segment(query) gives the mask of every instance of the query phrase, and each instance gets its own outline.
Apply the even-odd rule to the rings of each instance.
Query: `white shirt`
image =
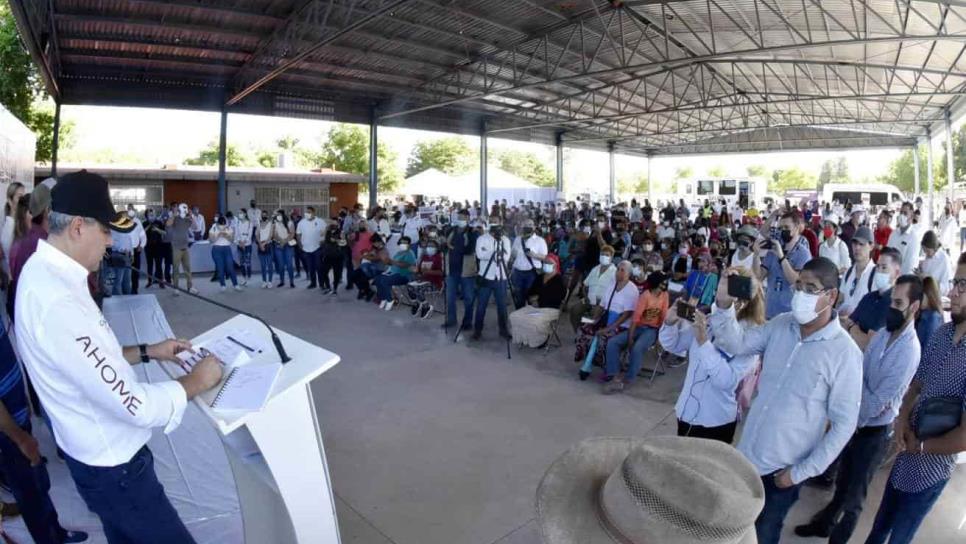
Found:
[[[919,266],[924,276],[931,276],[936,282],[939,288],[941,295],[948,293],[952,286],[953,268],[949,257],[942,249],[936,251],[933,257],[927,257],[923,258]]]
[[[296,232],[299,236],[303,251],[310,252],[316,251],[321,245],[322,238],[325,227],[325,222],[317,217],[313,217],[311,220],[303,218],[298,224],[296,228]]]
[[[258,229],[258,243],[268,243],[272,241],[272,235],[273,223],[269,221],[261,225]]]
[[[14,236],[15,224],[13,217],[8,215],[4,219],[2,227],[0,230],[0,247],[2,247],[3,255],[3,266],[5,270],[9,271],[9,256]]]
[[[546,242],[543,238],[534,234],[528,237],[523,241],[524,236],[518,236],[513,243],[513,269],[522,271],[539,270],[543,263],[536,256],[544,257],[548,254],[548,250]],[[524,246],[530,249],[531,255],[528,257],[524,251]]]
[[[234,232],[232,228],[226,224],[224,226],[217,223],[212,225],[209,231],[209,242],[214,246],[231,246]],[[223,233],[227,236],[218,236],[219,233]]]
[[[941,243],[944,247],[951,250],[951,248],[956,247],[959,241],[958,237],[959,233],[958,224],[956,217],[952,215],[948,216],[943,215],[943,216],[939,221],[939,231],[938,235]]]
[[[403,235],[408,237],[412,240],[415,241],[419,239],[419,231],[424,226],[424,222],[417,214],[412,217],[402,217],[401,224],[403,228]]]
[[[203,214],[198,213],[191,215],[192,224],[191,229],[192,232],[204,232],[206,223]]]
[[[870,259],[865,268],[857,277],[854,263],[846,272],[842,279],[840,286],[840,291],[843,297],[843,301],[838,312],[850,314],[857,306],[859,302],[869,291],[870,280],[874,273],[875,267],[875,263]]]
[[[185,389],[176,381],[141,383],[132,366],[123,357],[122,348],[106,320],[90,296],[87,283],[88,271],[75,261],[41,239],[34,254],[27,262],[19,279],[16,301],[16,336],[18,349],[40,399],[51,420],[57,444],[71,457],[87,465],[109,467],[127,463],[151,438],[153,427],[162,427],[167,434],[179,425],[187,403]]]
[[[609,311],[618,314],[634,311],[639,297],[639,291],[636,285],[629,280],[622,289],[618,290],[616,280],[613,284],[606,288],[601,299],[600,306]],[[633,320],[628,318],[620,327],[622,329],[627,329]]]
[[[851,260],[847,246],[840,238],[836,236],[830,247],[828,240],[822,241],[819,246],[819,253],[820,257],[825,257],[832,261],[840,272],[845,269],[851,267]]]
[[[731,258],[731,267],[742,267],[750,271],[753,269],[754,259],[755,255],[753,251],[749,252],[748,256],[743,259],[739,257],[739,250],[734,252]]]
[[[259,228],[261,221],[261,211],[257,208],[247,208],[247,216],[251,222],[252,228],[256,230]]]
[[[136,217],[132,219],[135,224],[135,229],[129,234],[132,237],[134,248],[145,249],[147,242],[146,232],[140,219]]]
[[[739,383],[757,365],[758,357],[753,355],[726,358],[724,353],[712,344],[710,337],[701,346],[697,344],[692,324],[688,321],[679,319],[674,325],[662,324],[659,333],[659,342],[664,349],[673,353],[687,353],[689,362],[683,387],[675,405],[677,418],[692,425],[715,427],[732,423],[739,417],[736,391]],[[747,330],[747,324],[742,322],[741,326]]]
[[[476,255],[479,262],[479,275],[484,277],[488,280],[506,280],[507,278],[502,267],[499,262],[498,257],[493,256],[497,249],[498,241],[488,232],[480,236],[476,243]],[[504,234],[499,243],[501,244],[504,260],[509,259],[511,244],[509,238]]]
[[[674,238],[675,232],[673,228],[669,226],[665,227],[663,224],[657,228],[657,235],[658,239]]]
[[[601,299],[605,290],[611,286],[615,281],[616,271],[616,266],[612,264],[606,267],[606,270],[602,271],[603,265],[599,265],[593,268],[588,274],[583,283],[587,288],[587,296],[588,300],[591,305],[601,305]]]
[[[251,244],[252,240],[252,222],[247,219],[237,219],[235,230],[235,240],[238,245],[243,247]]]
[[[914,225],[910,225],[903,234],[898,228],[893,231],[889,238],[887,246],[895,248],[901,253],[902,257],[901,274],[910,274],[915,269],[919,262],[920,253],[921,235],[918,228]]]
[[[388,238],[391,234],[391,229],[389,221],[384,218],[376,221],[376,231],[384,240]]]

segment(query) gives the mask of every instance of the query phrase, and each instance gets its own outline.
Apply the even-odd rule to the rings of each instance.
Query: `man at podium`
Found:
[[[88,292],[87,276],[98,269],[106,248],[111,246],[111,230],[129,232],[135,224],[125,215],[115,215],[105,178],[83,171],[62,176],[52,192],[49,234],[23,268],[16,296],[16,334],[19,351],[52,426],[53,434],[82,498],[101,521],[109,543],[192,543],[193,539],[168,500],[154,470],[152,454],[146,445],[153,427],[162,427],[167,434],[179,425],[188,400],[219,383],[222,373],[220,365],[213,357],[202,359],[186,377],[159,383],[140,383],[131,365],[152,359],[173,360],[178,352],[191,348],[188,342],[170,339],[153,346],[122,347]]]

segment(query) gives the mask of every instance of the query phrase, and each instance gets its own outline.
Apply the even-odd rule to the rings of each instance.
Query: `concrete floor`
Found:
[[[643,382],[622,396],[603,396],[597,383],[577,381],[569,325],[564,336],[564,346],[549,353],[513,348],[511,361],[507,359],[505,343],[496,339],[495,309],[488,312],[495,323],[486,329],[482,342],[453,341],[454,330],[444,336],[439,315],[428,321],[413,320],[405,307],[387,313],[355,300],[355,291],[328,297],[305,290],[305,281],[296,281],[297,288],[220,293],[207,278],[194,278],[201,292],[262,316],[275,326],[340,354],[343,361],[313,384],[336,496],[343,544],[540,544],[533,508],[535,489],[546,467],[573,443],[592,436],[672,434],[676,431],[673,404],[683,381],[685,368],[674,369],[650,386]],[[966,542],[966,478],[960,469],[919,532],[917,543]],[[176,334],[192,337],[230,317],[227,312],[185,296],[173,297],[171,291],[141,290],[156,294]],[[831,496],[807,487],[787,520],[785,542],[820,542],[793,536],[792,526],[803,522]],[[875,513],[887,472],[882,469],[875,480],[854,542],[863,542]]]

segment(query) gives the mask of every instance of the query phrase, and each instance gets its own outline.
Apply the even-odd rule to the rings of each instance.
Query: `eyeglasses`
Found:
[[[810,295],[818,295],[824,293],[829,289],[818,287],[819,288],[807,284],[803,284],[796,282],[795,287],[794,285],[795,290],[803,292]]]
[[[953,282],[953,287],[952,291],[956,293],[956,294],[960,294],[966,291],[966,278],[955,278],[951,281]]]

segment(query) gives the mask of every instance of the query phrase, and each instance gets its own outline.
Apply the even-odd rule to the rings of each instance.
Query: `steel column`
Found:
[[[951,115],[948,106],[944,111],[944,118],[946,138],[947,176],[947,189],[948,195],[947,197],[950,202],[954,201],[955,169],[955,160],[953,152],[952,134]],[[932,226],[931,220],[929,225]]]
[[[378,206],[377,202],[378,178],[378,121],[376,108],[374,106],[370,108],[369,159],[369,183],[368,185],[369,199],[368,209],[370,213]]]
[[[59,143],[60,117],[61,117],[61,105],[59,101],[55,101],[55,109],[52,146],[51,163],[51,171],[50,176],[56,178],[57,174]]]
[[[228,113],[226,107],[222,107],[221,112],[220,125],[218,163],[217,202],[217,206],[219,214],[225,214],[227,210],[227,193],[226,170],[227,138],[227,117]]]
[[[561,194],[564,190],[564,177],[563,164],[564,160],[563,153],[563,132],[561,131],[556,133],[556,191]]]
[[[913,155],[914,177],[914,194],[919,197],[921,189],[920,178],[920,168],[918,152],[920,143],[921,142],[917,141],[916,145],[913,146],[912,151]]]
[[[929,225],[932,225],[934,204],[934,179],[932,153],[932,144],[931,129],[927,127],[926,132],[927,158],[927,175],[928,195],[929,207],[927,215],[927,220]]]
[[[609,195],[611,206],[616,202],[616,177],[615,154],[615,146],[614,142],[608,142],[609,166]]]
[[[486,121],[482,121],[480,129],[480,196],[482,220],[488,218],[489,211],[489,206],[487,198],[487,164],[488,160],[487,147]]]
[[[651,168],[651,163],[653,159],[653,152],[649,151],[646,153],[647,161],[647,198],[653,208],[655,204],[653,201],[652,191]]]

